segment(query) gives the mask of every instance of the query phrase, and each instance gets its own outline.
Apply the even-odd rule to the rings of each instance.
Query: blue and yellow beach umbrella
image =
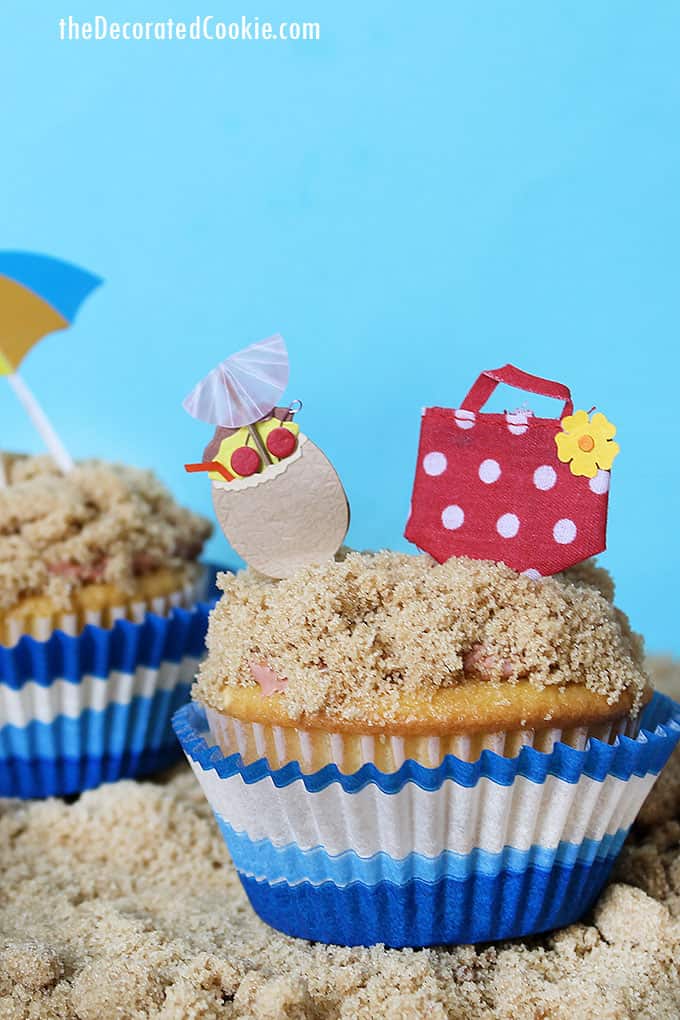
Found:
[[[0,251],[0,375],[6,376],[43,437],[53,455],[64,471],[72,468],[72,461],[38,403],[17,372],[24,357],[39,340],[50,333],[65,329],[73,322],[82,303],[102,281],[94,275],[71,264],[48,256],[14,251]]]
[[[22,360],[32,346],[49,333],[67,328],[73,322],[82,303],[101,282],[99,278],[71,264],[46,256],[20,252],[0,251],[0,375],[16,372]]]

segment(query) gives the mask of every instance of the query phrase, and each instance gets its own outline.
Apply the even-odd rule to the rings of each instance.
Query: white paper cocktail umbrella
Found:
[[[199,382],[183,401],[183,406],[188,413],[201,421],[226,428],[238,428],[250,425],[269,413],[286,388],[289,377],[289,363],[287,350],[283,338],[278,334],[254,344],[228,357]]]

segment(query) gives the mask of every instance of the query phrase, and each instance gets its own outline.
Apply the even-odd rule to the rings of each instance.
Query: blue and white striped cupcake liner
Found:
[[[172,721],[188,759],[210,803],[252,906],[264,921],[287,934],[322,942],[349,945],[385,944],[396,947],[488,941],[528,935],[566,925],[582,917],[598,896],[640,807],[680,737],[680,707],[658,693],[644,711],[637,737],[619,736],[612,745],[593,738],[582,751],[558,742],[549,754],[526,745],[511,759],[486,749],[474,763],[448,754],[436,769],[407,760],[393,773],[382,772],[370,763],[347,775],[332,764],[314,772],[304,772],[297,761],[272,769],[265,757],[246,765],[238,752],[227,756],[211,743],[204,709],[191,703],[178,711]]]
[[[191,683],[203,653],[212,600],[184,608],[172,608],[166,616],[147,611],[137,620],[118,619],[111,628],[89,623],[77,636],[55,629],[45,641],[24,634],[12,647],[0,646],[0,797],[31,798],[74,794],[106,782],[148,774],[181,759],[181,751],[171,725],[172,714],[188,700]],[[213,595],[215,568],[209,568],[208,598]]]
[[[130,602],[99,609],[91,609],[76,613],[63,612],[50,615],[12,618],[6,621],[6,645],[13,646],[25,635],[30,635],[40,641],[47,641],[56,630],[76,637],[86,624],[107,628],[114,625],[119,619],[128,619],[141,624],[149,612],[165,617],[174,607],[190,608],[207,598],[206,592],[214,587],[214,568],[206,567],[194,582],[189,581],[180,590],[161,596],[146,599],[136,599]]]

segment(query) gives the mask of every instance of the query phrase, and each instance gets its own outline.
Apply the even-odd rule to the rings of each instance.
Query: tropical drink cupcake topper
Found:
[[[82,303],[102,281],[92,274],[71,264],[48,256],[14,251],[0,252],[0,375],[5,375],[36,427],[57,465],[65,473],[73,469],[73,461],[35,397],[18,373],[19,366],[32,347],[47,334],[68,328],[72,323]],[[4,484],[4,471],[0,463],[0,484]]]
[[[185,465],[188,472],[206,472],[212,483],[213,505],[222,529],[235,550],[257,571],[274,578],[287,577],[303,566],[320,563],[333,557],[344,540],[349,524],[349,505],[340,479],[325,455],[299,428],[293,417],[302,406],[298,400],[287,406],[276,406],[289,381],[288,353],[283,338],[277,334],[229,356],[197,384],[182,404],[193,417],[217,427],[201,461]]]

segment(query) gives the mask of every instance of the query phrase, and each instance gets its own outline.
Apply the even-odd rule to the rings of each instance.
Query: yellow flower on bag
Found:
[[[592,420],[587,411],[579,410],[561,420],[562,431],[555,435],[558,452],[558,459],[563,463],[569,463],[573,475],[594,478],[598,470],[610,470],[614,459],[619,452],[619,444],[613,441],[617,428],[600,412],[593,415]]]

